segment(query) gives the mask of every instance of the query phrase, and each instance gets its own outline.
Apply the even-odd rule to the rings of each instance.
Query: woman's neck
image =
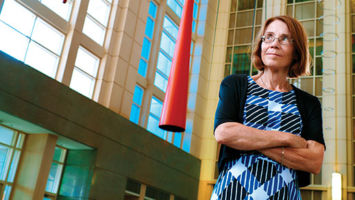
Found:
[[[258,84],[261,84],[264,88],[275,91],[286,92],[292,90],[292,86],[289,83],[287,79],[287,73],[279,71],[278,72],[274,72],[268,69],[264,69],[264,71],[260,73],[259,77],[257,78],[258,82]]]

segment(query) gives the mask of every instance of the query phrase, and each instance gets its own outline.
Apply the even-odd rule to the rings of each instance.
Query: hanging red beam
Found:
[[[63,0],[64,5],[67,1],[68,0]]]
[[[194,0],[185,0],[185,2],[182,15],[176,44],[170,73],[169,77],[168,84],[159,125],[160,128],[169,131],[177,132],[181,132],[185,131],[186,120],[187,104],[188,91],[189,69],[190,56],[191,38],[192,31],[193,13],[193,8]]]

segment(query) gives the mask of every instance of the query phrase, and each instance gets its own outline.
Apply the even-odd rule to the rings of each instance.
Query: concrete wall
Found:
[[[189,154],[162,140],[114,112],[81,95],[62,84],[11,58],[0,52],[0,111],[29,122],[60,136],[66,137],[94,148],[96,152],[96,156],[93,179],[91,183],[90,198],[95,199],[123,199],[123,194],[127,177],[187,199],[196,199],[197,195],[200,171],[200,160]],[[21,130],[21,125],[12,124],[13,127]],[[7,119],[1,119],[5,124]]]

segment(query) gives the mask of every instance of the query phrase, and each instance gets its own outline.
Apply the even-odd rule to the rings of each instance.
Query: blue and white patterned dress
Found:
[[[265,156],[256,151],[243,154],[237,159],[226,163],[218,178],[210,200],[261,200],[268,199],[297,200],[301,199],[300,191],[297,185],[296,176],[296,172]],[[243,123],[244,125],[264,130],[274,130],[292,133],[300,136],[302,128],[302,120],[296,104],[296,98],[294,90],[287,92],[281,92],[269,90],[261,87],[248,75],[248,87],[246,103],[244,109]]]

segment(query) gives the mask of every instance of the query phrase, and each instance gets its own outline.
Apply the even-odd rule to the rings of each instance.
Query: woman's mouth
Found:
[[[280,54],[272,53],[266,53],[266,55],[276,56],[280,57],[281,55]]]

